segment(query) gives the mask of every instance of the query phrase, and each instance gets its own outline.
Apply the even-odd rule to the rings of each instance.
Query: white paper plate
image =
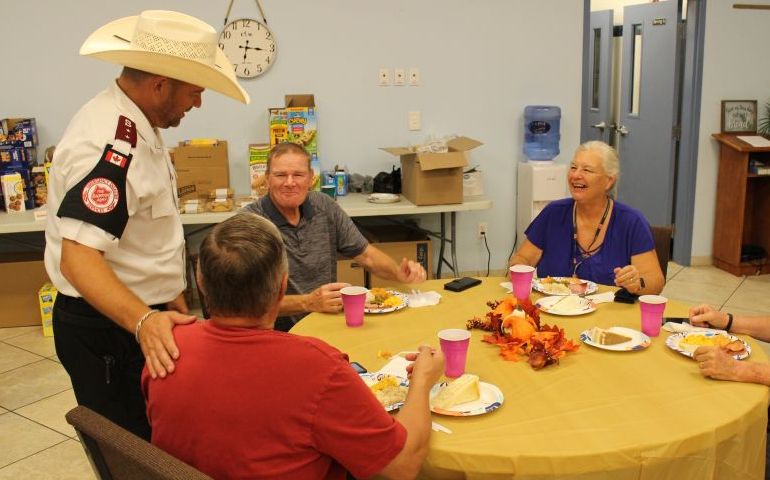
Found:
[[[373,193],[368,196],[368,202],[373,203],[379,203],[384,204],[391,203],[395,203],[400,201],[400,196],[396,194],[384,193]]]
[[[549,295],[568,295],[572,293],[566,292],[555,290],[551,283],[543,283],[543,278],[533,278],[533,289],[539,292]],[[578,280],[587,282],[587,287],[583,295],[588,295],[598,291],[598,285],[594,282],[580,279]],[[570,277],[551,277],[559,283],[570,280]]]
[[[369,386],[376,383],[386,376],[388,374],[380,373],[361,373],[359,375],[365,383]],[[384,406],[385,410],[389,412],[399,409],[404,403],[403,401]],[[395,377],[400,382],[399,384],[400,386],[409,387],[409,382],[407,378],[391,375]]]
[[[553,310],[554,306],[558,308],[557,304],[564,302],[567,296],[551,296],[539,299],[535,304],[536,307],[542,311],[553,315],[568,316],[572,316],[581,315],[595,311],[597,306],[592,301],[583,297],[578,297],[581,301],[581,306],[577,308],[566,310]]]
[[[409,304],[409,300],[407,295],[403,293],[397,291],[391,290],[386,291],[393,296],[398,296],[401,300],[401,304],[394,307],[372,308],[365,306],[364,313],[387,313],[400,310],[407,307]]]
[[[670,348],[688,357],[693,358],[694,352],[698,347],[698,345],[684,344],[679,344],[683,339],[689,336],[701,335],[707,337],[712,337],[720,335],[727,337],[732,341],[737,340],[743,343],[745,350],[739,354],[733,355],[733,358],[740,360],[747,358],[751,353],[751,348],[749,344],[740,338],[725,332],[725,333],[711,331],[707,332],[701,331],[695,331],[693,332],[689,332],[677,333],[669,336],[666,340],[666,345]]]
[[[594,342],[590,337],[591,330],[586,330],[580,334],[580,340],[589,345],[601,349],[615,351],[634,351],[644,349],[651,345],[651,339],[645,334],[639,331],[624,327],[614,326],[606,330],[632,338],[630,341],[613,345],[604,345]]]
[[[442,409],[431,406],[431,411],[435,413],[450,416],[472,416],[486,414],[500,408],[504,400],[504,396],[501,390],[496,386],[492,384],[484,382],[479,382],[480,394],[480,399],[472,402],[468,402],[457,405],[449,409]],[[443,382],[434,385],[430,392],[431,401],[438,393],[443,388],[449,383]]]

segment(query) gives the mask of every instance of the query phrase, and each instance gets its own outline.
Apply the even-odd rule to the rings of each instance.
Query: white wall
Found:
[[[707,2],[701,110],[692,254],[695,263],[701,263],[711,257],[713,236],[719,149],[717,142],[710,136],[720,130],[720,114],[721,100],[736,99],[757,99],[760,105],[764,105],[770,98],[770,65],[767,61],[767,46],[770,42],[770,11],[732,9],[732,2]]]
[[[486,175],[486,189],[495,206],[492,210],[459,214],[461,271],[486,269],[486,251],[476,236],[476,223],[488,221],[492,268],[502,268],[511,249],[515,227],[515,163],[522,158],[523,110],[527,104],[551,104],[562,106],[562,155],[557,161],[568,159],[579,141],[583,1],[552,0],[508,1],[425,0],[421,1],[295,0],[291,2],[261,1],[280,50],[274,67],[263,77],[242,82],[253,101],[247,107],[210,91],[205,94],[203,108],[189,113],[180,127],[164,133],[168,146],[190,137],[216,137],[229,140],[232,184],[239,193],[248,193],[247,146],[251,143],[267,141],[267,107],[281,106],[286,93],[314,93],[319,107],[319,158],[325,168],[344,163],[354,172],[373,175],[392,166],[394,159],[377,148],[418,143],[429,134],[465,134],[486,143],[470,155],[470,164],[479,164]],[[177,10],[192,14],[221,29],[227,2],[206,0],[137,0],[126,2],[111,0],[31,0],[4,3],[2,29],[7,45],[3,71],[0,77],[0,117],[36,116],[42,146],[55,145],[74,111],[117,76],[118,67],[76,54],[83,40],[95,29],[110,20],[152,8]],[[423,83],[420,87],[376,87],[378,67],[419,67]],[[259,16],[253,0],[236,1],[230,19]],[[407,132],[407,111],[421,110],[423,131]]]

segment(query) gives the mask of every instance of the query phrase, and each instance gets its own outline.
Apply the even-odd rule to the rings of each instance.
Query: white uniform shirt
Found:
[[[153,128],[137,105],[115,84],[95,97],[73,117],[56,149],[49,177],[47,212],[45,264],[49,276],[58,290],[68,296],[82,297],[62,274],[60,268],[62,237],[104,252],[104,258],[121,281],[147,305],[166,303],[177,297],[185,288],[184,265],[184,233],[178,211],[175,171],[158,130]],[[137,132],[137,146],[131,149],[133,156],[127,175],[126,196],[129,218],[120,240],[96,226],[71,218],[59,218],[57,213],[66,193],[90,173],[101,158],[106,144],[114,144],[117,124],[121,114],[135,123]]]

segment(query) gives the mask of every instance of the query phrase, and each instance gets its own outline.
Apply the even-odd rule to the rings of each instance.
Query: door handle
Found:
[[[603,122],[597,123],[599,124],[592,125],[592,128],[596,128],[602,130],[603,130],[607,127],[606,123],[602,121]]]
[[[616,127],[616,131],[620,134],[623,135],[627,135],[629,132],[627,128],[623,125],[621,125]]]

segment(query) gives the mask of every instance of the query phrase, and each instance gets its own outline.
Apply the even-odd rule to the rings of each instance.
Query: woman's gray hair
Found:
[[[602,165],[606,175],[616,178],[612,187],[608,193],[613,199],[616,195],[620,176],[620,165],[618,152],[615,148],[604,142],[600,141],[588,141],[578,146],[575,153],[587,151],[594,151],[600,154],[602,161]]]
[[[227,317],[261,317],[275,304],[279,297],[283,278],[289,269],[284,245],[280,232],[270,221],[253,213],[241,212],[215,226],[201,244],[199,254],[199,269],[207,306],[212,315]]]

